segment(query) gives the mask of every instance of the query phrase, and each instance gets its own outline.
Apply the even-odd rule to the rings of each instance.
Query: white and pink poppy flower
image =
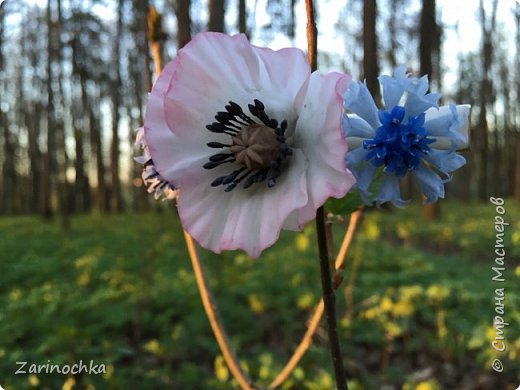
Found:
[[[183,226],[201,246],[218,253],[223,250],[244,249],[251,257],[258,257],[263,250],[275,243],[282,229],[301,230],[306,223],[315,218],[316,210],[330,197],[342,198],[356,181],[343,163],[348,146],[342,135],[343,98],[351,78],[341,73],[312,73],[302,50],[290,48],[277,51],[252,46],[244,35],[229,36],[210,32],[199,34],[179,52],[177,58],[167,65],[155,84],[149,97],[144,123],[144,136],[155,170],[178,191],[178,210]]]

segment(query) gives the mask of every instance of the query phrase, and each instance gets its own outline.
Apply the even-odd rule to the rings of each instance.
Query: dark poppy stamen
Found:
[[[232,145],[230,144],[225,144],[218,142],[211,142],[207,143],[207,146],[213,148],[220,148],[229,147]]]
[[[252,104],[247,104],[251,117],[246,114],[241,106],[231,100],[225,107],[226,111],[219,111],[214,117],[216,121],[206,126],[209,131],[218,134],[225,134],[231,137],[231,143],[211,142],[207,143],[207,147],[225,149],[209,157],[209,161],[202,166],[206,169],[213,169],[225,163],[234,163],[238,168],[226,175],[220,176],[211,182],[211,186],[216,187],[222,185],[226,186],[224,190],[228,192],[233,190],[238,184],[243,182],[243,188],[249,188],[255,183],[263,182],[268,178],[267,186],[272,187],[276,184],[276,180],[281,174],[281,167],[284,160],[292,154],[292,149],[288,146],[285,135],[288,125],[287,119],[280,122],[274,118],[270,118],[266,112],[264,103],[255,98]]]
[[[228,153],[220,153],[213,155],[208,159],[213,162],[217,162],[222,161],[233,155],[234,154]]]
[[[208,169],[212,169],[224,163],[233,162],[235,161],[234,157],[233,159],[223,160],[225,161],[220,161],[214,162],[216,161],[210,161],[204,164],[203,167],[203,168]]]
[[[234,117],[234,116],[227,112],[218,112],[215,116],[215,118],[218,122],[223,124],[229,127],[231,127],[237,130],[240,130],[243,125],[247,125],[248,124],[238,120]],[[237,123],[232,123],[232,122],[236,122]]]
[[[159,173],[158,172],[154,172],[150,174],[145,177],[145,181],[147,181],[159,176]]]

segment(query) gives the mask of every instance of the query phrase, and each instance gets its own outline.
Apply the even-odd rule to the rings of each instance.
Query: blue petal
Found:
[[[356,171],[357,167],[361,162],[365,160],[365,155],[366,157],[367,151],[362,148],[358,148],[351,151],[350,149],[346,154],[345,159],[345,160],[347,168],[351,170],[352,172]]]
[[[407,91],[414,94],[419,95],[423,95],[423,96],[428,92],[429,86],[428,76],[424,75],[419,79],[418,79],[414,77],[409,78],[410,82],[408,85]]]
[[[398,105],[400,100],[403,95],[406,88],[406,79],[396,79],[389,76],[383,75],[379,77],[379,81],[383,89],[383,99],[385,106],[387,110],[391,110],[393,107]]]
[[[426,198],[425,203],[429,203],[437,201],[439,197],[444,199],[444,182],[435,172],[428,168],[422,163],[412,172],[416,179],[422,194],[424,194]]]
[[[453,144],[453,150],[443,151],[432,149],[425,158],[430,163],[437,169],[444,174],[448,176],[452,172],[462,167],[466,163],[466,159],[462,156],[454,152],[455,146]]]
[[[442,95],[438,93],[432,93],[425,95],[417,94],[413,93],[409,93],[405,104],[405,108],[407,116],[417,116],[425,111],[431,107],[438,107],[438,100]]]
[[[353,114],[348,114],[343,116],[343,120],[342,120],[344,135],[346,137],[373,138],[375,130],[370,124],[363,119],[357,115]]]
[[[404,64],[400,64],[394,71],[394,78],[403,82],[408,82],[408,76],[406,72],[407,68],[408,67]]]
[[[463,148],[467,146],[468,142],[468,130],[470,105],[456,105],[451,104],[448,106],[443,106],[435,110],[430,108],[426,113],[426,120],[424,126],[430,136],[437,137],[444,137],[450,139],[450,147],[452,142],[456,142],[458,148]]]
[[[346,166],[354,176],[356,180],[356,182],[353,187],[359,190],[362,199],[365,204],[369,205],[371,204],[370,197],[371,194],[368,189],[373,179],[374,174],[377,169],[374,165],[366,162],[365,157],[367,152],[364,148],[360,148],[346,154],[345,161]]]
[[[370,124],[373,128],[377,128],[379,125],[378,114],[378,110],[374,101],[366,85],[366,84],[358,82],[350,82],[349,89],[345,95],[344,100],[345,108],[356,114]]]
[[[373,180],[375,174],[378,168],[372,164],[368,163],[365,164],[356,177],[356,183],[358,188],[368,196],[370,196],[369,188]]]
[[[428,110],[426,113],[426,118],[424,126],[430,136],[435,137],[450,137],[450,128],[456,119],[456,115],[454,118],[452,111],[448,110],[446,106],[443,106],[437,109]]]
[[[469,140],[469,115],[471,107],[469,104],[462,105],[458,105],[450,104],[450,109],[453,114],[457,118],[450,127],[450,132],[454,134],[455,140],[457,144],[457,148],[464,148],[468,146]]]
[[[379,193],[376,199],[376,203],[378,206],[384,203],[389,201],[393,204],[398,207],[403,207],[410,202],[402,199],[401,200],[399,181],[398,177],[391,173],[385,172],[383,175],[383,179]]]

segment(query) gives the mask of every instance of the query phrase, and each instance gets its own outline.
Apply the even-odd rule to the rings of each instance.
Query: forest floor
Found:
[[[70,228],[64,232],[58,219],[48,223],[35,216],[0,217],[0,385],[5,389],[228,389],[237,387],[224,363],[203,310],[177,217],[173,209],[162,207],[157,212],[108,216],[92,215],[72,217]],[[442,202],[441,220],[425,223],[418,205],[402,210],[371,210],[366,213],[349,254],[343,283],[338,290],[339,328],[351,389],[516,389],[520,382],[520,208],[505,200],[505,249],[504,282],[495,280],[496,210],[493,204],[469,204]],[[245,369],[261,386],[267,386],[286,361],[304,331],[305,323],[321,295],[314,227],[311,223],[302,233],[287,232],[256,261],[237,251],[217,255],[201,251],[221,315]],[[332,373],[323,321],[307,354],[282,389],[333,389]],[[75,375],[28,371],[31,364],[71,365],[78,363],[104,365],[104,373]],[[505,327],[505,352],[496,351],[491,344],[497,335],[494,327],[496,288],[505,294],[502,318],[511,325]],[[346,224],[334,226],[337,247]],[[503,371],[499,373],[490,368],[495,358],[503,362]],[[25,374],[14,374],[22,361],[27,363]]]

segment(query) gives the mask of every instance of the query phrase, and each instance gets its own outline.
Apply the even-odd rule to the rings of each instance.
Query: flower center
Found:
[[[233,143],[229,150],[234,154],[237,163],[245,165],[248,169],[261,169],[269,167],[271,162],[276,160],[280,154],[279,141],[271,128],[258,124],[252,124],[240,130],[237,136],[232,137]]]
[[[244,112],[240,105],[231,101],[225,107],[226,111],[218,112],[215,116],[216,122],[206,126],[208,130],[215,133],[226,134],[230,136],[230,144],[225,144],[218,142],[210,142],[206,145],[212,148],[221,148],[225,151],[210,156],[209,161],[202,166],[206,169],[212,169],[225,163],[233,163],[239,167],[227,175],[217,177],[210,185],[214,187],[224,185],[226,193],[232,190],[243,180],[243,188],[248,188],[252,185],[267,180],[267,187],[273,187],[281,173],[281,163],[288,157],[292,155],[292,149],[286,144],[285,132],[287,128],[287,121],[283,120],[279,125],[277,119],[271,119],[265,112],[265,105],[255,98],[254,103],[248,105],[249,111],[256,121]]]
[[[420,159],[430,152],[429,144],[436,141],[432,138],[428,138],[428,133],[424,126],[425,114],[423,113],[415,117],[408,117],[407,122],[403,123],[405,112],[404,107],[395,106],[390,113],[380,109],[379,117],[382,124],[376,131],[375,138],[363,141],[363,148],[369,150],[365,158],[377,167],[381,166],[385,166],[385,171],[391,172],[400,177],[404,176],[408,171],[416,169],[420,162]]]

